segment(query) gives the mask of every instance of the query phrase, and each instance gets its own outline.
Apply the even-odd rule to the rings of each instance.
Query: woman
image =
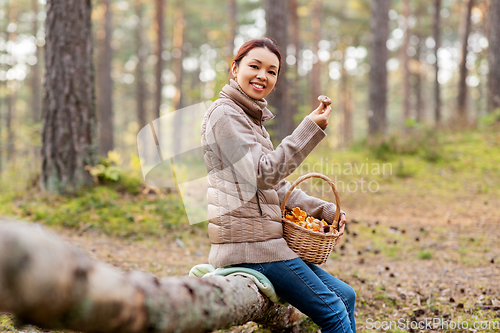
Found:
[[[267,103],[264,98],[272,91],[277,81],[281,66],[281,55],[275,44],[268,38],[247,41],[239,50],[231,65],[232,80],[222,90],[219,97],[207,111],[202,124],[202,142],[208,175],[208,193],[209,238],[212,244],[208,262],[217,267],[235,266],[251,268],[264,274],[273,284],[278,295],[307,315],[320,326],[323,332],[355,332],[354,307],[356,294],[352,288],[315,265],[304,263],[287,245],[282,232],[280,203],[291,184],[283,178],[291,174],[326,135],[325,131],[332,109],[323,103],[302,120],[296,129],[274,149],[268,133],[261,124],[275,117],[266,107]],[[311,215],[331,223],[336,209],[335,205],[307,195],[302,191],[295,188],[287,202],[288,208],[299,207]],[[341,212],[340,233],[344,231],[345,213]]]

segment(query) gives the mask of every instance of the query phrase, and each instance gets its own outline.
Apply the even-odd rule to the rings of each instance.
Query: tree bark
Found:
[[[7,102],[6,127],[7,133],[7,140],[6,144],[7,148],[7,160],[12,166],[15,161],[14,146],[14,142],[15,138],[14,133],[13,116],[16,112],[17,89],[15,84],[10,84],[14,87],[9,87],[9,84],[7,80],[7,95],[8,93]]]
[[[467,121],[467,93],[468,91],[466,81],[468,73],[467,66],[468,44],[468,40],[471,30],[471,16],[472,8],[474,5],[474,0],[467,0],[464,10],[461,33],[461,44],[462,44],[460,68],[460,75],[458,87],[458,93],[457,104],[458,118],[460,125],[465,125]]]
[[[173,99],[174,110],[180,110],[183,106],[183,96],[182,92],[183,76],[184,73],[182,65],[184,54],[183,46],[184,42],[185,29],[184,2],[182,1],[178,1],[175,8],[174,21],[173,46],[174,50],[178,50],[177,55],[175,53],[172,61],[173,71],[176,78],[176,86],[177,90],[176,94]]]
[[[3,150],[4,152],[3,145],[2,135],[3,127],[3,106],[4,102],[3,99],[0,99],[0,183],[2,178],[3,170]],[[6,85],[2,84],[1,83],[0,88],[5,88],[0,90],[0,93],[5,96],[8,95],[2,92],[2,90],[6,90]]]
[[[436,127],[440,125],[442,116],[441,115],[441,102],[439,77],[439,66],[438,53],[440,46],[440,18],[441,4],[441,0],[434,0],[434,9],[435,11],[433,21],[433,36],[435,43],[434,53],[435,57],[435,61],[434,65],[435,69],[435,74],[434,97],[434,115]]]
[[[402,58],[403,80],[403,128],[406,128],[406,122],[410,119],[411,115],[410,98],[410,79],[409,60],[408,51],[410,39],[410,33],[411,35],[409,24],[410,9],[410,5],[409,0],[403,0],[403,13],[405,20],[405,27],[403,43],[402,48]]]
[[[489,62],[488,87],[488,108],[490,112],[500,108],[500,1],[491,0],[488,12],[489,46],[489,54],[488,52]]]
[[[238,26],[237,21],[237,5],[236,0],[227,0],[228,17],[229,29],[229,34],[230,32],[229,38],[227,42],[227,48],[225,56],[228,60],[230,63],[232,60],[233,51],[235,46],[234,42],[237,34],[237,30]]]
[[[164,62],[162,58],[163,47],[164,29],[164,0],[156,0],[156,27],[157,39],[156,56],[157,60],[155,72],[156,80],[156,88],[154,102],[155,100],[154,109],[154,113],[156,117],[160,117],[160,110],[162,99],[162,89],[163,85],[162,81],[162,77]]]
[[[288,72],[291,79],[288,83],[288,97],[289,116],[293,123],[292,128],[295,128],[295,117],[298,112],[298,108],[300,104],[300,97],[302,92],[299,88],[298,60],[301,47],[300,38],[300,21],[298,15],[298,0],[289,0],[289,19],[288,26],[289,28],[290,42],[294,47],[294,53],[292,54],[295,58],[295,64],[288,67]]]
[[[184,10],[185,10],[183,1],[178,1],[175,8],[174,31],[173,45],[175,50],[179,51],[177,55],[174,55],[173,64],[173,71],[176,78],[176,94],[172,100],[175,112],[174,119],[173,139],[174,147],[174,154],[177,155],[182,153],[182,141],[183,113],[179,110],[184,107],[184,97],[183,90],[184,72],[182,64],[184,57],[184,49],[183,51],[185,21]]]
[[[422,11],[421,7],[417,7],[416,16],[417,19],[415,36],[418,37],[418,42],[416,46],[415,45],[416,50],[414,60],[418,66],[413,72],[414,78],[415,107],[415,112],[416,122],[420,123],[424,122],[425,118],[424,101],[422,91],[423,80],[420,68],[421,60],[420,62],[421,52],[424,43],[423,41],[422,24],[421,19]]]
[[[346,49],[344,44],[341,49],[343,54],[341,65],[340,92],[340,97],[341,109],[343,112],[343,121],[341,124],[339,134],[340,134],[339,141],[343,146],[347,146],[351,144],[353,139],[353,107],[352,94],[350,86],[350,78],[344,65],[345,63],[345,54]]]
[[[31,80],[32,95],[31,99],[32,115],[31,114],[33,123],[37,123],[40,121],[41,113],[41,99],[40,88],[41,84],[40,67],[41,54],[40,49],[36,43],[35,45],[35,54],[37,61],[31,68],[32,75],[31,76]],[[35,17],[33,23],[33,34],[35,38],[37,38],[38,28],[38,18],[37,18],[39,11],[39,0],[32,0],[32,7]]]
[[[266,14],[266,36],[276,41],[281,53],[282,59],[281,64],[281,68],[277,83],[273,92],[266,98],[269,104],[271,111],[276,115],[276,119],[270,128],[273,132],[273,139],[277,142],[281,142],[282,139],[293,132],[294,126],[292,117],[289,113],[287,96],[288,82],[286,75],[287,71],[286,54],[286,50],[288,43],[288,36],[287,21],[288,5],[287,1],[282,1],[264,0],[264,7]]]
[[[137,119],[139,127],[139,130],[146,126],[146,121],[147,117],[146,113],[147,85],[145,79],[145,71],[144,67],[146,62],[147,54],[147,49],[144,44],[143,23],[143,7],[142,0],[135,0],[135,11],[138,18],[138,22],[135,29],[136,52],[138,60],[136,68],[136,91],[137,113]]]
[[[7,133],[6,144],[7,160],[12,166],[15,157],[14,152],[14,142],[15,138],[13,126],[13,116],[16,112],[15,111],[17,96],[17,88],[15,82],[5,79],[6,93],[6,112],[5,125]],[[7,19],[7,23],[5,31],[5,41],[16,40],[16,33],[9,32],[7,28],[10,22],[17,24],[17,2],[12,6],[8,2],[5,7],[6,11],[5,15]],[[6,73],[12,67],[10,63],[7,63],[6,68]],[[9,53],[7,47],[5,53]]]
[[[3,172],[3,160],[4,150],[3,141],[3,137],[2,133],[4,124],[3,123],[3,114],[4,114],[3,110],[9,96],[7,88],[7,80],[0,83],[0,88],[3,88],[0,91],[2,97],[0,100],[0,180]],[[9,2],[5,2],[3,8],[5,17],[8,17]],[[3,27],[3,32],[5,35],[5,40],[7,40],[8,32],[7,28],[9,23],[7,19],[7,21]],[[8,69],[8,64],[4,63],[1,68],[7,73]],[[1,53],[2,55],[8,52],[4,49]]]
[[[322,95],[321,86],[321,63],[317,57],[319,49],[319,43],[321,39],[321,24],[322,4],[322,0],[314,0],[312,12],[313,12],[311,21],[313,38],[312,50],[313,54],[316,58],[316,63],[313,63],[311,74],[311,78],[310,85],[311,83],[310,103],[311,107],[315,107],[319,104],[317,99],[319,95]]]
[[[100,66],[97,78],[98,80],[97,108],[99,123],[99,151],[101,156],[106,156],[109,151],[113,150],[114,146],[113,133],[113,110],[112,99],[113,81],[111,77],[112,54],[111,41],[112,32],[111,19],[111,0],[103,0],[102,4],[105,6],[104,25],[104,38],[101,42],[102,48],[102,53],[100,57]]]
[[[369,96],[368,133],[371,142],[378,137],[382,139],[385,135],[387,126],[386,114],[387,100],[387,69],[386,65],[388,58],[388,50],[386,45],[389,33],[388,23],[389,21],[388,14],[391,0],[372,0],[371,37],[370,64],[369,87]]]
[[[65,1],[47,0],[45,61],[46,72],[44,87],[42,133],[42,156],[41,189],[47,191],[68,192],[73,191],[86,184],[93,184],[93,179],[83,167],[95,164],[96,147],[95,140],[96,117],[95,112],[94,75],[92,63],[91,20],[91,0],[71,0]]]
[[[142,272],[123,272],[103,263],[93,261],[77,248],[69,246],[47,231],[37,226],[0,220],[0,311],[12,312],[22,323],[35,325],[48,329],[66,329],[91,332],[206,332],[254,321],[275,329],[291,328],[303,319],[303,315],[294,308],[276,305],[260,294],[257,287],[250,279],[239,276],[226,277],[216,276],[210,278],[174,277],[161,279]]]
[[[414,74],[415,78],[415,82],[414,86],[415,92],[415,115],[417,123],[423,123],[425,120],[425,116],[423,93],[422,85],[424,80],[422,80],[422,76],[419,70]],[[416,54],[417,60],[420,56],[421,52],[421,46],[420,42],[416,47],[417,49]]]

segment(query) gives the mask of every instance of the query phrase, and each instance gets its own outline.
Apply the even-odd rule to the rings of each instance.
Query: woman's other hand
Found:
[[[345,228],[346,218],[346,214],[342,213],[340,215],[341,218],[339,224],[339,235],[343,235]]]
[[[322,130],[325,130],[328,125],[329,120],[331,112],[331,99],[326,96],[322,95],[317,98],[321,102],[319,106],[308,115]]]
[[[339,235],[335,241],[333,246],[336,246],[340,238],[344,233],[346,220],[346,215],[345,213],[341,213],[341,218],[339,222]]]

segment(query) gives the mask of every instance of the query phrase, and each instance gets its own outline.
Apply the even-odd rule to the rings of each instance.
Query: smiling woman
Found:
[[[245,56],[237,56],[235,60],[232,61],[231,71],[235,80],[247,95],[252,98],[257,99],[265,98],[273,89],[276,83],[280,67],[280,57],[266,48],[259,47],[251,49]]]
[[[313,264],[307,264],[293,251],[289,248],[283,236],[280,205],[291,184],[284,179],[295,171],[307,156],[326,135],[324,131],[327,127],[331,111],[331,99],[320,95],[321,104],[304,118],[291,135],[285,137],[275,150],[263,123],[276,117],[267,109],[266,97],[271,93],[276,84],[281,69],[281,56],[277,47],[270,39],[264,38],[249,41],[242,45],[231,64],[232,78],[229,85],[224,86],[217,99],[206,112],[201,127],[204,158],[208,175],[208,231],[211,244],[209,263],[217,267],[238,266],[257,270],[270,280],[279,296],[307,315],[322,328],[322,332],[355,332],[354,312],[355,292],[351,287]],[[333,204],[307,195],[300,190],[294,189],[288,199],[286,208],[298,207],[319,219],[332,223],[337,207]],[[340,234],[344,232],[345,212],[340,222]]]

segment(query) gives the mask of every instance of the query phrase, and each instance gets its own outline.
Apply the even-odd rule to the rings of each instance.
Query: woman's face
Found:
[[[265,98],[273,89],[276,83],[278,74],[279,62],[278,57],[268,49],[259,47],[249,51],[246,56],[242,58],[238,67],[233,61],[232,68],[232,73],[236,81],[247,95],[254,99],[258,99]]]

